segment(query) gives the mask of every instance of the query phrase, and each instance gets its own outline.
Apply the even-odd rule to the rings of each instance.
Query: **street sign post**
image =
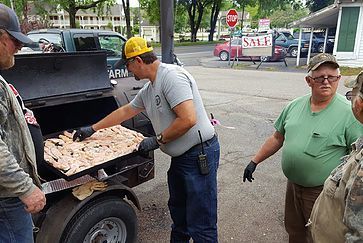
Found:
[[[231,44],[233,29],[237,24],[238,22],[238,14],[236,10],[234,9],[229,9],[226,16],[226,22],[229,27],[230,27],[230,36],[229,53],[229,60],[228,65],[230,65],[231,49]]]

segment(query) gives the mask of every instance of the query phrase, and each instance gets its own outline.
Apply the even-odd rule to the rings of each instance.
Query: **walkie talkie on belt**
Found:
[[[203,142],[200,130],[198,130],[198,133],[200,138],[201,144],[201,148],[202,150],[198,156],[198,163],[199,171],[201,175],[205,175],[209,174],[209,168],[206,154],[204,153],[204,149]]]

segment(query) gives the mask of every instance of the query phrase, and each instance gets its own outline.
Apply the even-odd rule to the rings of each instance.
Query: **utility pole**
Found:
[[[174,1],[170,0],[160,0],[160,5],[161,27],[161,44],[162,58],[162,62],[167,63],[173,63],[174,57],[174,41],[173,43],[174,37]]]

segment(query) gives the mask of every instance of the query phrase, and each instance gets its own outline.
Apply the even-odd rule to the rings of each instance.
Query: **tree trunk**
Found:
[[[210,32],[208,37],[208,41],[213,41],[214,37],[215,27],[216,29],[216,24],[218,20],[219,11],[220,11],[221,0],[215,0],[213,3],[211,14],[210,23]]]
[[[127,38],[131,38],[133,36],[132,33],[132,28],[130,22],[131,24],[130,11],[130,7],[129,0],[122,0],[123,7],[125,16],[126,24],[127,34]]]
[[[77,9],[76,4],[74,0],[70,1],[69,0],[69,4],[68,9],[65,10],[68,12],[70,21],[70,28],[76,28],[76,22],[75,17],[78,10],[78,7]]]
[[[188,13],[190,26],[191,32],[191,42],[196,42],[196,36],[195,23],[196,5],[195,1],[193,1],[188,7]]]
[[[198,16],[197,21],[195,27],[195,41],[197,41],[197,33],[199,29],[203,15],[204,8],[203,4],[199,2],[198,4],[197,2],[198,12]]]
[[[68,14],[69,12],[70,24],[70,28],[76,28],[76,18],[75,18],[77,10],[73,9],[69,9]]]
[[[243,27],[244,19],[244,15],[245,5],[243,5],[242,8],[241,25],[241,35],[243,32]]]

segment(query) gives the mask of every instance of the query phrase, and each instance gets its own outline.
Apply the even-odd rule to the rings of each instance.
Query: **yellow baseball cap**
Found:
[[[127,59],[149,52],[153,51],[153,48],[149,46],[148,46],[147,42],[144,38],[138,37],[133,37],[129,39],[128,39],[124,47],[124,54],[126,58]]]

